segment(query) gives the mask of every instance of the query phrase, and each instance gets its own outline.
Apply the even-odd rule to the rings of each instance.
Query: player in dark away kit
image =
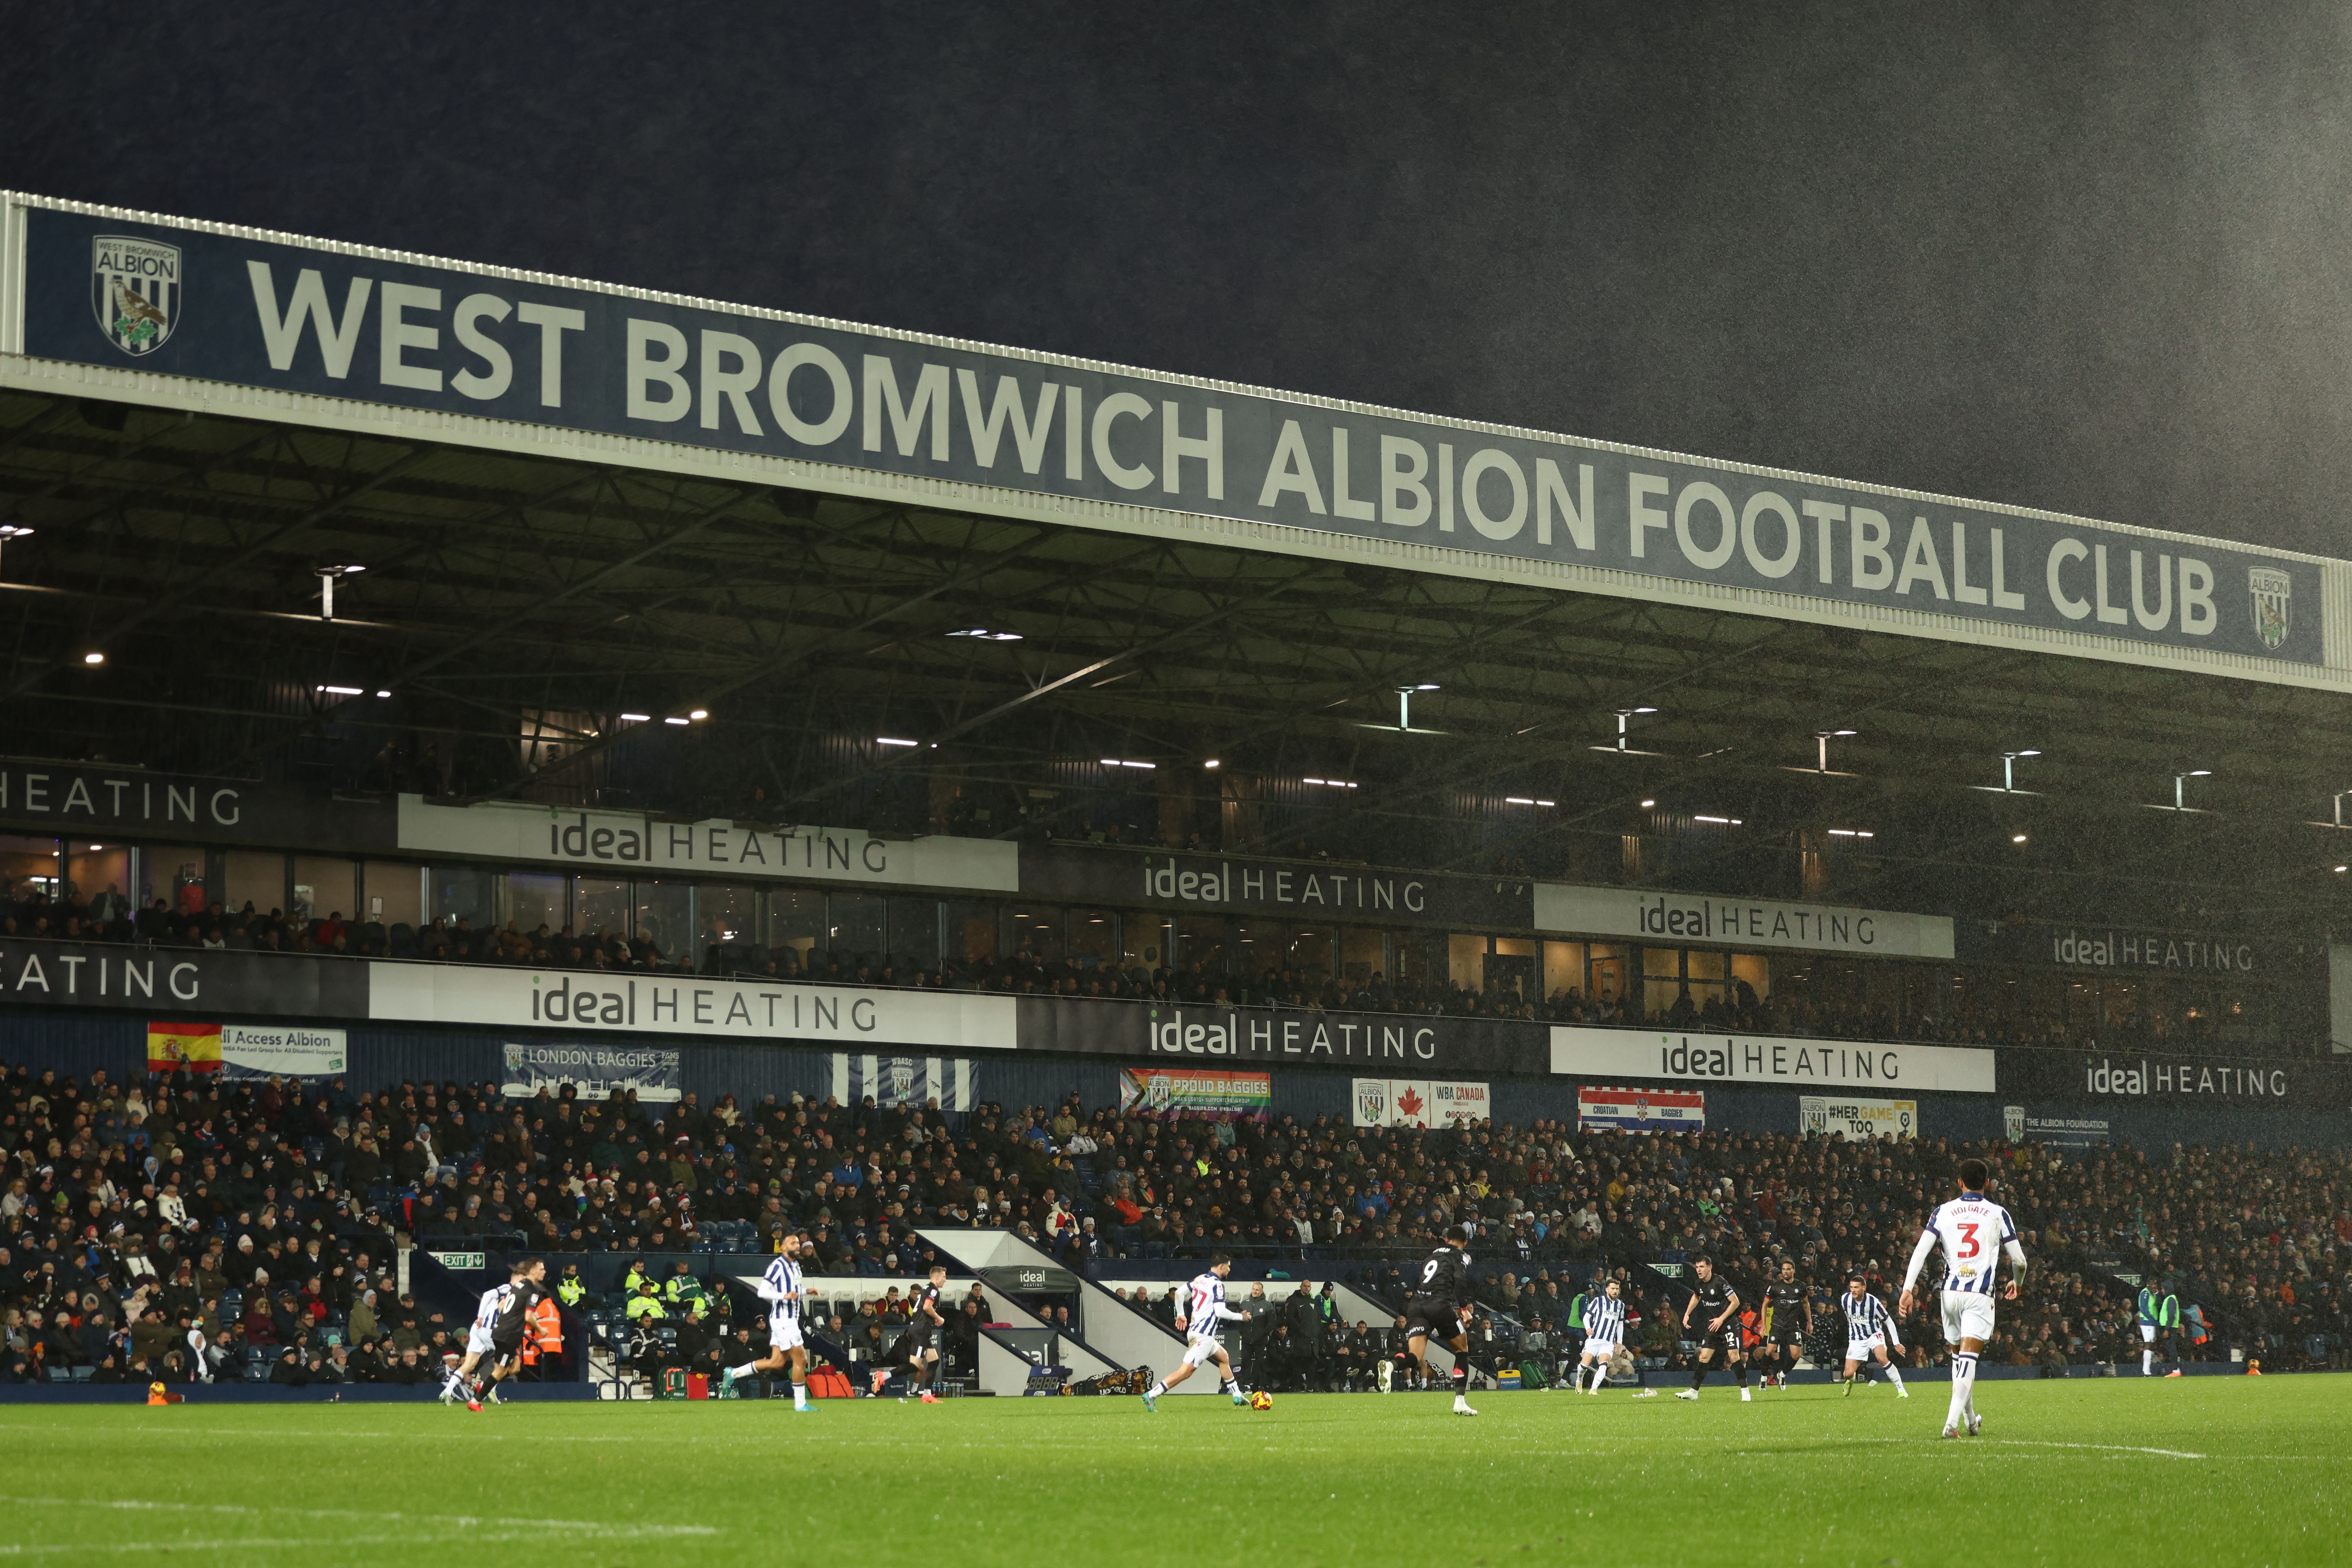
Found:
[[[1426,1386],[1428,1339],[1434,1333],[1454,1352],[1454,1413],[1468,1416],[1478,1414],[1466,1403],[1467,1370],[1467,1324],[1473,1296],[1465,1228],[1456,1225],[1444,1231],[1444,1244],[1430,1256],[1412,1287],[1406,1312],[1406,1337],[1423,1385]]]

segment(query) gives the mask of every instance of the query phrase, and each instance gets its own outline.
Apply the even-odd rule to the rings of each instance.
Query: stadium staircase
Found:
[[[1102,1286],[1069,1271],[1045,1251],[1006,1230],[925,1228],[920,1236],[961,1269],[979,1276],[992,1305],[1006,1322],[1021,1325],[1046,1326],[995,1285],[1007,1269],[1045,1270],[1076,1281],[1077,1335],[1062,1335],[1064,1345],[1076,1345],[1077,1354],[1064,1353],[1074,1377],[1094,1376],[1102,1372],[1141,1366],[1163,1373],[1173,1369],[1184,1353],[1184,1341],[1146,1312],[1121,1301]],[[1215,1379],[1196,1376],[1175,1392],[1218,1392]],[[987,1372],[989,1351],[982,1349],[982,1386],[990,1386]]]

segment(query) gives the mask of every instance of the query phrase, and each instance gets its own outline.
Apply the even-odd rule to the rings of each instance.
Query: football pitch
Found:
[[[992,1564],[1255,1562],[1342,1568],[1384,1562],[1490,1568],[1522,1562],[1866,1564],[2343,1563],[2352,1520],[2352,1376],[1988,1383],[1979,1387],[1980,1438],[1940,1440],[1948,1387],[1923,1384],[1906,1402],[1886,1389],[1759,1392],[1751,1405],[1716,1381],[1701,1402],[1530,1392],[1484,1394],[1477,1419],[1452,1416],[1444,1395],[1281,1396],[1263,1414],[1213,1397],[1170,1397],[1154,1416],[1131,1398],[825,1402],[799,1416],[784,1402],[508,1405],[476,1416],[435,1406],[358,1404],[0,1407],[0,1555],[68,1563],[159,1552],[189,1563],[408,1563],[522,1554],[572,1567],[661,1561]]]

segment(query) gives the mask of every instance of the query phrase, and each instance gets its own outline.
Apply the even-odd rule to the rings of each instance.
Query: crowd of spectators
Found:
[[[2025,1303],[2004,1313],[2000,1355],[2034,1357],[2045,1327],[2073,1360],[2131,1348],[2126,1274],[2170,1280],[2211,1343],[2293,1349],[2345,1333],[2346,1265],[2352,1262],[2352,1165],[2345,1152],[2053,1147],[1715,1133],[1650,1136],[1578,1133],[1559,1122],[1430,1129],[1353,1127],[1333,1120],[1192,1118],[1081,1106],[955,1113],[800,1099],[646,1104],[631,1096],[503,1098],[496,1085],[226,1082],[201,1074],[79,1080],[16,1069],[0,1089],[0,1294],[9,1375],[87,1364],[110,1376],[198,1376],[265,1353],[288,1378],[404,1377],[436,1361],[453,1329],[394,1290],[387,1266],[397,1234],[562,1255],[679,1253],[722,1244],[763,1250],[785,1228],[808,1237],[814,1272],[887,1280],[928,1263],[925,1227],[1006,1226],[1090,1276],[1118,1259],[1191,1259],[1224,1248],[1251,1259],[1336,1261],[1358,1286],[1396,1301],[1407,1270],[1448,1224],[1465,1224],[1510,1333],[1568,1331],[1553,1298],[1596,1266],[1674,1269],[1704,1251],[1745,1288],[1789,1259],[1810,1285],[1832,1294],[1856,1269],[1890,1291],[1962,1154],[1989,1157],[2034,1263]]]

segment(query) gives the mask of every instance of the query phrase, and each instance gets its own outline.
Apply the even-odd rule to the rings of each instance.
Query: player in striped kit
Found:
[[[510,1270],[509,1281],[483,1291],[468,1333],[466,1353],[459,1365],[449,1374],[440,1400],[446,1405],[462,1397],[470,1411],[482,1410],[482,1396],[472,1377],[478,1366],[488,1357],[495,1366],[499,1354],[499,1332],[502,1321],[507,1319],[525,1272],[525,1263],[520,1260]]]
[[[1622,1343],[1626,1312],[1620,1281],[1612,1278],[1607,1281],[1601,1291],[1586,1297],[1583,1328],[1586,1336],[1579,1367],[1580,1376],[1587,1364],[1592,1368],[1589,1385],[1581,1391],[1597,1395],[1612,1360]]]
[[[1906,1316],[1914,1308],[1916,1286],[1930,1250],[1940,1244],[1947,1264],[1942,1292],[1944,1333],[1953,1348],[1951,1402],[1942,1437],[1979,1434],[1982,1419],[1973,1407],[1973,1388],[1979,1352],[1993,1334],[1995,1279],[2001,1253],[2011,1260],[2011,1278],[2000,1292],[2003,1299],[2017,1300],[2028,1264],[2010,1214],[1985,1196],[1990,1172],[1982,1159],[1961,1160],[1958,1172],[1960,1196],[1938,1207],[1921,1234],[1909,1264],[1899,1306]]]
[[[1156,1411],[1156,1399],[1189,1378],[1199,1364],[1213,1361],[1219,1372],[1221,1384],[1236,1406],[1247,1405],[1247,1396],[1240,1387],[1218,1337],[1223,1322],[1247,1320],[1249,1312],[1229,1306],[1224,1300],[1224,1284],[1233,1266],[1229,1253],[1213,1253],[1210,1269],[1192,1281],[1185,1315],[1176,1325],[1189,1333],[1188,1348],[1179,1368],[1163,1380],[1155,1380],[1143,1396],[1144,1408]]]
[[[770,1303],[770,1353],[765,1358],[728,1369],[721,1375],[720,1397],[730,1395],[737,1380],[761,1372],[772,1373],[789,1367],[795,1412],[810,1411],[806,1387],[808,1354],[803,1337],[800,1319],[801,1304],[805,1294],[799,1263],[800,1238],[788,1233],[780,1239],[779,1251],[754,1289]]]
[[[1840,1303],[1848,1322],[1848,1345],[1843,1371],[1844,1393],[1850,1396],[1860,1369],[1866,1380],[1866,1367],[1873,1358],[1885,1368],[1901,1397],[1908,1398],[1897,1365],[1890,1359],[1889,1347],[1902,1349],[1895,1320],[1879,1299],[1868,1293],[1866,1277],[1856,1273],[1849,1278],[1847,1294]]]

